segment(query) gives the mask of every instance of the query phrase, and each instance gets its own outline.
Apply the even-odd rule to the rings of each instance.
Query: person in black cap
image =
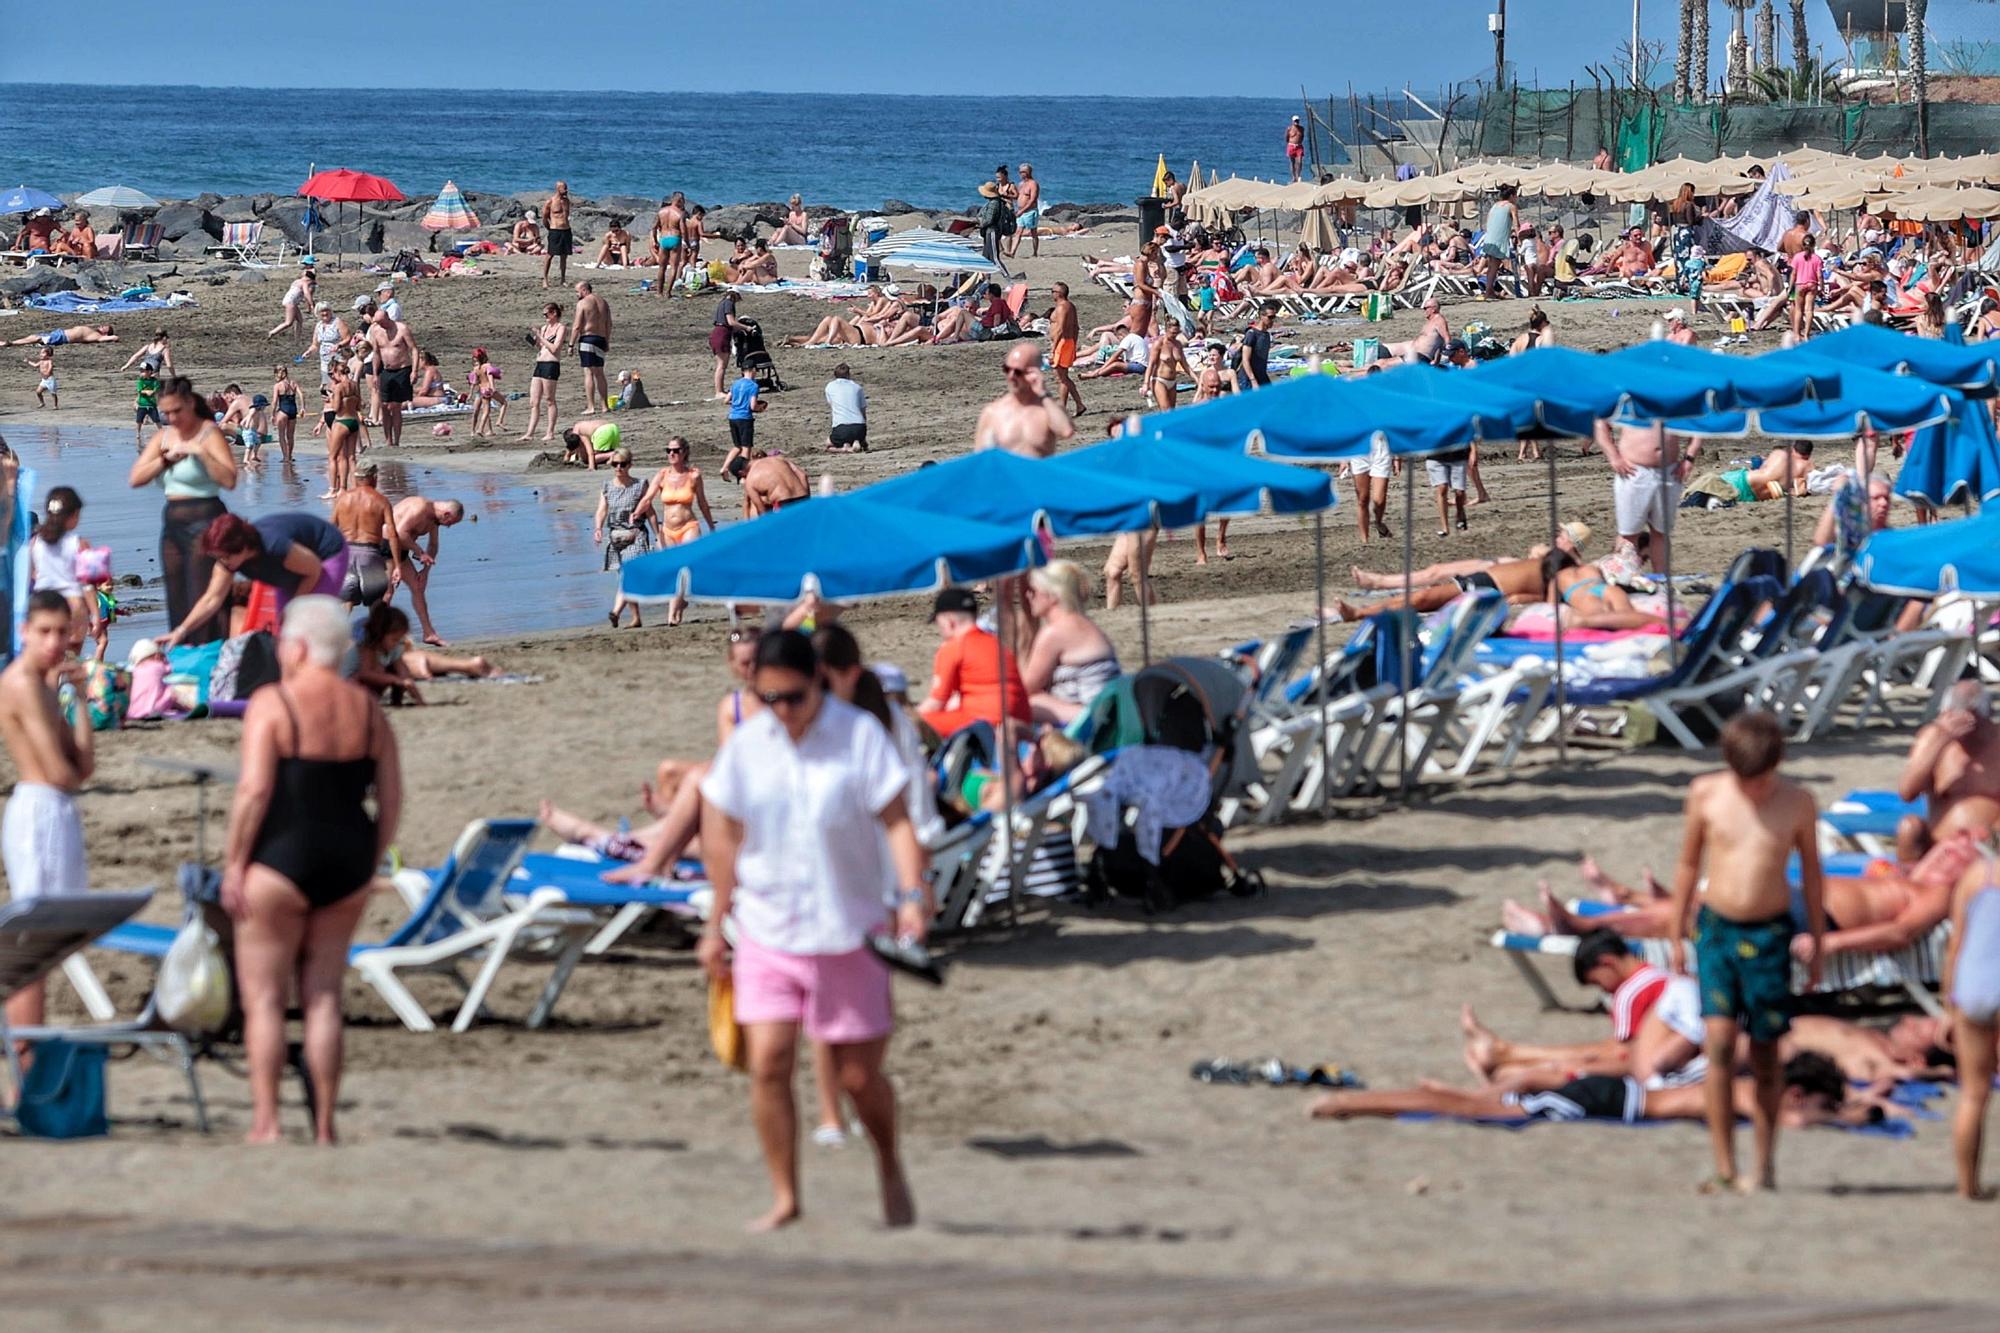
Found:
[[[1003,650],[997,638],[976,625],[978,602],[971,589],[955,586],[942,589],[935,599],[932,620],[943,640],[934,658],[931,691],[918,710],[942,738],[981,719],[998,728],[1004,715],[1022,723],[1031,720],[1030,702],[1013,652]]]

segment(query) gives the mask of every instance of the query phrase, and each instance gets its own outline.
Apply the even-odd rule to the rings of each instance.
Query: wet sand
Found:
[[[1425,1077],[1461,1080],[1455,1011],[1469,999],[1499,1031],[1567,1041],[1601,1036],[1604,1018],[1541,1013],[1506,961],[1485,946],[1500,904],[1591,851],[1620,875],[1669,866],[1683,786],[1714,757],[1653,751],[1532,760],[1511,778],[1231,839],[1273,884],[1268,897],[1201,904],[1166,918],[1058,907],[958,944],[947,989],[900,988],[902,1028],[893,1055],[921,1224],[906,1237],[880,1230],[866,1152],[805,1149],[807,1219],[786,1235],[750,1242],[738,1230],[766,1198],[740,1080],[707,1055],[704,992],[690,955],[670,930],[651,931],[579,971],[546,1031],[520,1026],[546,974],[536,965],[505,970],[486,1021],[464,1036],[407,1034],[372,993],[354,985],[341,1152],[243,1150],[244,1084],[208,1065],[217,1134],[197,1137],[177,1080],[142,1058],[112,1067],[114,1137],[36,1154],[14,1144],[7,1212],[35,1236],[0,1273],[0,1298],[61,1318],[135,1322],[116,1283],[92,1312],[36,1275],[34,1255],[59,1248],[61,1273],[91,1274],[92,1214],[147,1236],[194,1223],[223,1227],[207,1260],[154,1238],[155,1260],[109,1258],[115,1272],[215,1273],[209,1307],[176,1307],[165,1323],[342,1323],[361,1289],[379,1293],[368,1323],[428,1323],[455,1298],[517,1322],[636,1323],[631,1293],[676,1285],[638,1266],[569,1267],[579,1251],[720,1258],[762,1309],[817,1299],[807,1260],[874,1274],[875,1308],[969,1323],[981,1308],[931,1304],[961,1270],[1076,1299],[1023,1308],[1016,1326],[1122,1322],[1114,1293],[1144,1286],[1132,1323],[1303,1322],[1415,1328],[1769,1322],[1780,1297],[1817,1322],[1882,1322],[1872,1309],[1997,1303],[1990,1215],[1952,1200],[1947,1127],[1930,1121],[1907,1143],[1816,1131],[1783,1138],[1779,1197],[1697,1199],[1709,1156],[1701,1128],[1536,1127],[1521,1133],[1448,1124],[1308,1124],[1297,1094],[1195,1084],[1187,1068],[1208,1057],[1342,1062],[1381,1087]],[[412,863],[435,864],[468,818],[530,812],[544,795],[589,814],[624,815],[660,755],[704,752],[723,680],[720,621],[466,641],[545,681],[537,686],[439,685],[431,707],[395,714],[413,792],[401,846]],[[760,439],[803,451],[825,427],[819,384],[844,356],[870,391],[874,454],[813,461],[843,486],[961,451],[980,403],[998,392],[1000,347],[776,353],[790,392],[760,422]],[[1161,544],[1155,651],[1205,652],[1305,614],[1311,602],[1310,526],[1270,518],[1234,526],[1232,561],[1195,569],[1188,540]],[[100,885],[164,884],[193,847],[192,794],[136,764],[145,754],[230,761],[237,725],[215,721],[106,736],[82,807]],[[606,285],[619,321],[611,369],[639,365],[655,400],[702,398],[710,301],[640,299]],[[459,369],[471,343],[516,344],[542,295],[531,280],[508,277],[422,286],[406,299],[422,341]],[[180,359],[206,387],[256,367],[282,286],[200,288],[201,309],[168,314]],[[1436,540],[1418,494],[1417,561],[1523,548],[1547,530],[1542,467],[1488,458],[1495,504],[1473,510],[1471,535]],[[1821,799],[1892,781],[1908,736],[1887,732],[1814,743],[1793,766]],[[1751,540],[1777,541],[1780,506],[1686,516],[1680,547],[1687,567],[1715,569]],[[935,639],[908,602],[862,608],[852,618],[866,651],[923,675]],[[712,467],[725,437],[717,407],[701,400],[628,418],[642,466],[679,430]],[[130,388],[107,347],[67,357],[64,412],[114,419]],[[1564,512],[1608,531],[1610,498],[1603,464],[1563,445]],[[478,1256],[409,1273],[335,1239],[358,1232]],[[1395,568],[1401,544],[1360,546],[1346,502],[1328,521],[1327,567]],[[1594,346],[1644,329],[1597,306],[1551,306],[1565,340]],[[829,307],[782,296],[745,301],[773,338],[809,327]],[[142,1001],[151,969],[101,952],[92,959],[126,1010]],[[1030,269],[1037,286],[1070,278],[1094,324],[1113,308],[1067,256]],[[527,455],[459,447],[422,452],[468,470],[523,467]],[[721,1297],[674,1323],[741,1325],[751,1304]],[[566,1297],[546,1310],[477,1293],[497,1268],[515,1291]],[[26,369],[0,376],[0,431],[22,416]],[[1129,607],[1099,619],[1136,661],[1139,620]],[[1512,328],[1525,304],[1452,309]],[[1302,1303],[1273,1310],[1248,1293],[1261,1278]],[[372,907],[364,938],[381,938],[398,916],[386,899]],[[326,1264],[351,1304],[314,1304]],[[1091,395],[1093,408],[1132,406],[1136,385]],[[446,982],[420,989],[436,1015],[456,1001]],[[374,283],[348,274],[327,283],[337,300]],[[1436,1292],[1527,1293],[1513,1306]],[[587,506],[595,483],[550,471]],[[1700,1303],[1702,1312],[1626,1305],[1631,1299]],[[1938,1313],[1937,1328],[1992,1322]]]

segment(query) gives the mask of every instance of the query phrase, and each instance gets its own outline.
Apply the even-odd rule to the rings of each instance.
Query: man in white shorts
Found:
[[[1648,425],[1617,425],[1601,420],[1596,423],[1595,441],[1614,471],[1614,507],[1619,537],[1637,544],[1640,535],[1650,533],[1649,558],[1656,572],[1667,568],[1669,535],[1684,483],[1700,447],[1696,441],[1670,437],[1659,422]]]
[[[0,822],[0,849],[12,898],[21,901],[43,896],[82,894],[90,889],[82,829],[73,794],[94,770],[93,736],[88,707],[81,696],[85,683],[82,664],[70,654],[70,606],[62,594],[45,589],[30,596],[20,653],[0,676],[0,734],[18,777]],[[13,1026],[38,1026],[44,1018],[44,988],[39,981],[6,1001],[7,1020]],[[66,681],[79,692],[74,722],[63,721],[56,690]]]

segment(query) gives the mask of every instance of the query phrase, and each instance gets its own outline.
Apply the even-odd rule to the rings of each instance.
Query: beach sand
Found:
[[[1655,751],[1535,756],[1511,777],[1230,839],[1273,886],[1267,897],[1202,903],[1165,917],[1061,907],[953,944],[947,988],[898,985],[902,1028],[891,1055],[922,1223],[906,1236],[879,1228],[867,1151],[804,1149],[807,1218],[785,1235],[750,1241],[739,1230],[767,1197],[741,1081],[707,1053],[704,989],[682,938],[653,929],[579,970],[545,1031],[520,1025],[546,974],[533,964],[503,970],[488,1020],[464,1035],[406,1033],[372,992],[353,984],[341,1152],[241,1149],[248,1099],[239,1077],[205,1066],[217,1133],[197,1136],[179,1080],[143,1057],[112,1066],[113,1137],[55,1148],[10,1147],[0,1302],[75,1326],[417,1325],[724,1326],[798,1322],[1039,1326],[1529,1327],[1916,1319],[1933,1328],[1993,1326],[1992,1216],[1953,1201],[1947,1126],[1927,1121],[1909,1142],[1813,1131],[1783,1137],[1777,1197],[1697,1199],[1709,1158],[1701,1128],[1536,1127],[1521,1133],[1451,1124],[1311,1124],[1294,1092],[1203,1086],[1187,1075],[1205,1057],[1339,1062],[1381,1087],[1427,1077],[1463,1081],[1455,1014],[1469,1000],[1501,1032],[1564,1041],[1602,1036],[1604,1017],[1541,1013],[1507,961],[1485,945],[1503,898],[1572,883],[1575,856],[1593,852],[1617,875],[1671,868],[1684,784],[1714,758]],[[395,713],[411,793],[400,846],[411,864],[435,864],[469,818],[531,813],[542,796],[594,816],[627,814],[658,757],[705,753],[724,679],[720,620],[476,643],[538,686],[439,685],[430,707]],[[790,385],[759,424],[760,440],[803,452],[823,435],[826,372],[844,357],[870,392],[873,454],[808,461],[843,487],[963,450],[1005,347],[774,353]],[[237,724],[210,722],[105,735],[82,808],[99,885],[165,884],[193,848],[193,793],[136,763],[149,754],[231,762]],[[1266,518],[1236,525],[1233,561],[1195,570],[1189,540],[1161,543],[1154,652],[1206,653],[1310,611],[1310,525]],[[624,418],[642,468],[658,464],[667,434],[687,433],[712,471],[724,430],[706,391],[708,299],[666,302],[624,294],[629,275],[588,273],[615,305],[614,369],[638,366],[654,399],[694,401]],[[423,284],[404,298],[419,335],[456,375],[480,341],[524,384],[522,337],[542,297],[514,260],[508,277]],[[262,340],[283,286],[197,288],[200,308],[125,323],[173,328],[177,359],[205,389],[275,361]],[[1543,467],[1486,460],[1496,504],[1472,510],[1472,533],[1439,540],[1417,495],[1417,561],[1520,549],[1547,532]],[[1893,781],[1908,735],[1887,731],[1812,743],[1791,766],[1821,799]],[[1776,505],[1686,516],[1683,566],[1715,570],[1751,541],[1781,542]],[[124,420],[123,346],[66,352],[63,420]],[[913,602],[855,612],[865,652],[923,674],[935,641]],[[1607,469],[1564,444],[1562,512],[1610,533]],[[1564,341],[1588,347],[1645,335],[1635,307],[1550,306]],[[1110,317],[1111,299],[1079,278],[1074,254],[1130,250],[1119,238],[1056,242],[1031,277],[1071,279],[1090,324]],[[1349,563],[1394,569],[1401,542],[1360,547],[1346,498],[1326,529],[1331,588],[1345,591]],[[824,303],[761,296],[744,302],[774,341],[825,314]],[[151,968],[102,952],[91,957],[125,1011],[143,1001]],[[25,368],[0,376],[0,431],[33,408]],[[454,466],[518,469],[528,455],[459,446]],[[1099,620],[1137,661],[1139,620],[1130,605]],[[159,1306],[134,1290],[135,1273],[196,1294]],[[1450,310],[1517,328],[1525,303]],[[324,284],[340,304],[374,281],[349,272]],[[1134,405],[1130,383],[1088,395],[1095,409]],[[385,895],[362,934],[379,939],[399,916]],[[437,1016],[457,1002],[438,981],[419,988]],[[588,507],[595,483],[551,470]],[[305,1123],[289,1085],[286,1125],[296,1139]],[[147,915],[174,919],[170,892]],[[60,982],[56,1012],[78,1013]]]

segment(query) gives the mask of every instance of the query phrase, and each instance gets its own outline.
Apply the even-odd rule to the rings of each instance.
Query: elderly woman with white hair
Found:
[[[1086,573],[1073,562],[1059,559],[1029,572],[1025,603],[1039,625],[1021,674],[1029,695],[1035,721],[1065,726],[1083,712],[1102,688],[1122,674],[1114,645],[1083,610],[1091,591]]]
[[[343,605],[332,597],[308,594],[287,606],[279,636],[280,682],[256,691],[246,709],[241,746],[241,772],[230,816],[221,901],[236,922],[235,951],[252,1100],[251,1143],[278,1142],[278,1086],[286,1055],[285,1013],[294,977],[304,1015],[304,1054],[315,1092],[316,1141],[332,1145],[343,1053],[341,990],[350,944],[381,858],[395,837],[401,806],[401,774],[395,738],[376,695],[338,674],[352,639]],[[364,804],[373,793],[375,814]]]

